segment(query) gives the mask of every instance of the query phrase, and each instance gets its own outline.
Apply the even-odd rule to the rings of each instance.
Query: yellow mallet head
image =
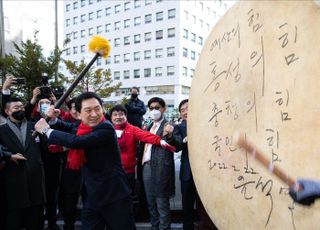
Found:
[[[103,58],[107,58],[109,54],[111,49],[111,45],[110,45],[109,41],[99,36],[95,35],[91,40],[88,45],[89,51],[96,53],[99,53]]]

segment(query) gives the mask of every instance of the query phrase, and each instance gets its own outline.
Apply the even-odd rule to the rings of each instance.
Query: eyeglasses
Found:
[[[149,110],[152,111],[154,109],[158,110],[162,107],[156,106],[154,107],[149,107]]]

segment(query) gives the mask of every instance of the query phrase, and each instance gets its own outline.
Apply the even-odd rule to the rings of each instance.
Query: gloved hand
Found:
[[[5,159],[10,159],[12,154],[13,154],[13,153],[9,151],[6,147],[2,146],[0,148],[0,156]]]
[[[314,203],[315,201],[315,199],[320,198],[320,181],[318,180],[302,179],[298,179],[297,182],[302,189],[301,191],[295,191],[294,189],[290,189],[290,191],[289,193],[293,200],[298,203],[304,205],[308,205],[308,206]]]
[[[175,152],[176,148],[173,146],[167,143],[166,141],[162,140],[161,139],[160,144],[162,148],[171,152]]]

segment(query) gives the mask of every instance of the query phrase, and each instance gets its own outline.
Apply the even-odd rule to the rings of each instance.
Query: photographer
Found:
[[[41,154],[44,165],[45,181],[45,186],[47,202],[45,206],[45,216],[48,221],[48,229],[52,230],[60,228],[56,225],[57,218],[57,211],[58,193],[58,189],[60,184],[61,166],[62,162],[61,160],[63,149],[58,146],[48,146],[45,142],[41,146]],[[36,122],[45,116],[45,111],[52,105],[56,102],[56,98],[53,94],[45,93],[41,92],[38,96],[38,102],[37,102],[31,117],[32,121]]]
[[[3,83],[2,92],[2,106],[4,109],[6,105],[10,100],[11,97],[10,92],[11,94],[10,89],[12,85],[17,83],[17,82],[16,78],[12,75],[7,75],[5,82]],[[32,97],[30,101],[24,106],[25,108],[26,119],[29,120],[30,120],[33,109],[38,99],[38,95],[42,94],[39,87],[35,87],[37,88],[34,88]],[[6,115],[2,109],[2,116],[3,114],[6,118]]]

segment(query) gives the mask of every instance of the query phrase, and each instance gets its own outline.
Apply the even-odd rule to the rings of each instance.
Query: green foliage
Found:
[[[29,39],[25,42],[22,41],[19,46],[17,43],[13,43],[17,53],[18,53],[18,57],[11,54],[5,56],[4,58],[0,57],[0,66],[1,72],[6,73],[10,73],[19,78],[24,78],[27,80],[25,85],[16,86],[13,93],[18,92],[22,98],[27,99],[32,96],[32,90],[36,87],[42,85],[42,81],[41,77],[43,73],[47,73],[49,77],[53,76],[58,66],[61,59],[62,52],[57,46],[51,53],[49,57],[44,57],[42,47],[37,43],[38,41],[36,37],[38,32],[35,32],[34,37],[34,43]],[[59,80],[54,84],[59,86]],[[61,74],[59,78],[64,78]]]
[[[106,69],[104,70],[101,68],[96,69],[95,67],[91,67],[84,77],[79,83],[72,94],[72,96],[76,96],[84,92],[91,91],[96,93],[102,98],[106,98],[110,96],[113,92],[120,88],[121,84],[122,83],[118,83],[112,86],[113,81],[111,76],[110,69]],[[72,76],[72,77],[68,78],[66,82],[70,84],[75,80],[82,70],[87,64],[83,60],[77,65],[72,61],[68,60],[64,60],[67,69]]]

